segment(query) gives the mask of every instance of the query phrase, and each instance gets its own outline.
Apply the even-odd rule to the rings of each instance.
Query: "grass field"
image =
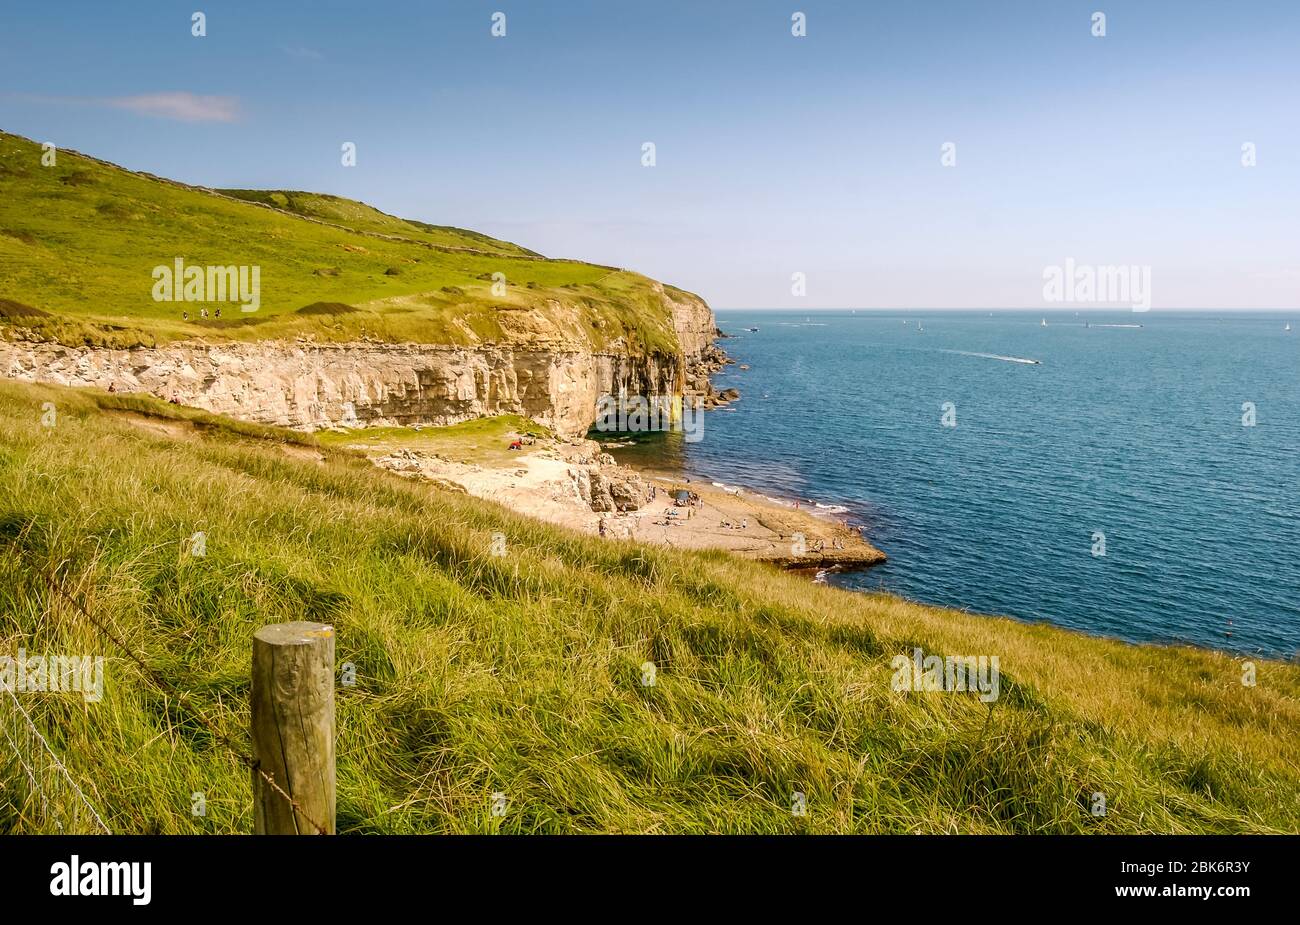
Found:
[[[632,272],[574,261],[544,259],[518,246],[469,231],[403,220],[350,200],[314,193],[201,189],[133,172],[69,151],[59,151],[54,166],[42,166],[41,146],[18,136],[0,132],[0,322],[33,330],[38,336],[70,344],[151,345],[186,338],[240,340],[305,336],[336,341],[370,338],[382,341],[463,344],[543,340],[599,349],[619,344],[632,352],[678,352],[671,316],[651,280]],[[254,313],[226,301],[222,317],[200,318],[200,304],[154,300],[154,267],[173,266],[178,257],[188,266],[259,266],[261,305]],[[504,291],[493,292],[494,273],[503,275]]]
[[[515,436],[525,434],[544,439],[554,437],[553,432],[544,426],[518,415],[506,414],[485,418],[481,418],[441,427],[372,427],[352,429],[343,428],[317,433],[316,438],[322,445],[339,447],[364,445],[379,448],[386,452],[401,448],[419,452],[435,454],[454,462],[492,466],[506,466],[518,460],[520,454],[508,448]]]
[[[253,827],[249,773],[211,731],[247,744],[251,634],[266,623],[309,618],[336,626],[338,661],[357,665],[357,685],[338,688],[338,818],[341,832],[1296,832],[1300,819],[1300,666],[1259,661],[1255,686],[1244,686],[1241,659],[1194,649],[1131,646],[1059,630],[838,591],[720,553],[690,554],[574,535],[471,498],[400,479],[309,436],[253,427],[137,397],[0,382],[0,652],[104,654],[106,696],[94,705],[75,695],[26,694],[23,701],[111,829],[123,832],[248,832]],[[918,646],[928,653],[998,655],[1002,696],[989,706],[972,693],[894,692],[891,659]],[[40,811],[21,768],[0,743],[0,831],[43,831],[63,804]],[[161,694],[139,667],[54,591],[65,587],[183,698]],[[187,552],[195,531],[206,532],[206,556]],[[506,557],[489,554],[497,531],[509,538]],[[494,791],[510,801],[504,817],[490,812]],[[807,794],[807,815],[790,812],[794,792]],[[195,791],[206,795],[206,816],[190,815]],[[654,686],[640,683],[647,660],[658,667]],[[1092,815],[1093,793],[1105,794],[1107,815]]]

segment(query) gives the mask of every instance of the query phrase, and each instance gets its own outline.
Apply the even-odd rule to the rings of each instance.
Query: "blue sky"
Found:
[[[151,172],[203,185],[309,189],[362,199],[394,214],[485,231],[546,253],[626,266],[698,292],[717,307],[1042,307],[1043,268],[1065,263],[1151,266],[1154,307],[1300,308],[1300,3],[1037,0],[1033,2],[583,2],[579,0],[263,3],[191,2],[20,4],[0,12],[0,128]],[[340,165],[340,144],[357,143],[357,167]],[[807,13],[807,37],[790,36],[793,11]],[[191,12],[207,14],[207,36],[191,36]],[[1091,35],[1092,11],[1107,14],[1105,38]],[[641,144],[656,144],[657,166],[641,167]],[[490,36],[491,15],[506,13],[506,37]],[[807,274],[807,297],[791,295],[793,272]],[[1244,142],[1256,144],[1257,167],[1240,165]],[[956,167],[939,163],[944,142],[956,143]]]

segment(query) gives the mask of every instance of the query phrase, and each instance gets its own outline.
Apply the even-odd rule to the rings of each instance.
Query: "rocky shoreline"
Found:
[[[736,361],[727,355],[722,348],[713,341],[702,351],[696,364],[691,383],[693,393],[703,397],[702,405],[705,410],[726,406],[740,397],[739,391],[733,387],[718,391],[711,381],[712,374],[719,371],[729,365],[734,365]],[[714,328],[714,338],[724,338],[728,337],[720,329]]]
[[[725,489],[670,474],[636,470],[616,463],[597,442],[579,438],[547,438],[522,447],[505,463],[496,465],[451,459],[440,453],[387,445],[358,432],[348,446],[366,454],[376,465],[400,475],[503,504],[512,510],[589,534],[685,549],[719,549],[793,570],[858,569],[881,563],[887,558],[856,531],[833,517],[817,515],[741,489]]]
[[[377,465],[401,475],[499,502],[519,512],[593,534],[681,548],[721,549],[791,569],[863,568],[884,560],[884,555],[847,526],[741,490],[723,491],[669,474],[640,472],[618,464],[597,442],[585,439],[600,394],[677,395],[706,409],[724,407],[741,397],[736,388],[715,389],[710,376],[734,362],[716,342],[725,336],[702,301],[668,298],[683,351],[674,357],[589,352],[532,344],[461,347],[371,342],[319,343],[310,340],[218,343],[196,342],[124,349],[73,346],[19,339],[0,339],[0,370],[12,378],[126,392],[147,392],[167,400],[250,421],[353,436],[346,444],[365,453]],[[453,459],[367,431],[373,428],[434,428],[511,413],[538,422],[555,435],[530,442],[506,460]]]

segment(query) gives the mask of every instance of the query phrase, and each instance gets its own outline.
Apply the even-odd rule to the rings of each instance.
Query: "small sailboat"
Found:
[[[1290,332],[1292,328],[1291,329],[1291,325],[1288,321],[1285,326],[1284,328],[1284,332]]]
[[[924,333],[923,323],[919,322],[918,323],[918,333]]]
[[[1042,318],[1041,323],[1040,321],[1040,326],[1047,326],[1046,318]]]

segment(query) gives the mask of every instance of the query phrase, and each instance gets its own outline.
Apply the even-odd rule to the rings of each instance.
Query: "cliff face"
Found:
[[[119,350],[0,340],[0,371],[16,379],[154,393],[159,397],[243,419],[301,429],[367,425],[449,424],[487,415],[514,413],[530,417],[566,435],[584,434],[594,421],[598,399],[605,394],[673,395],[707,393],[715,324],[711,309],[697,298],[665,295],[681,345],[681,353],[669,355],[501,344],[472,347],[372,343],[326,344],[307,341],[209,344],[189,343]]]

